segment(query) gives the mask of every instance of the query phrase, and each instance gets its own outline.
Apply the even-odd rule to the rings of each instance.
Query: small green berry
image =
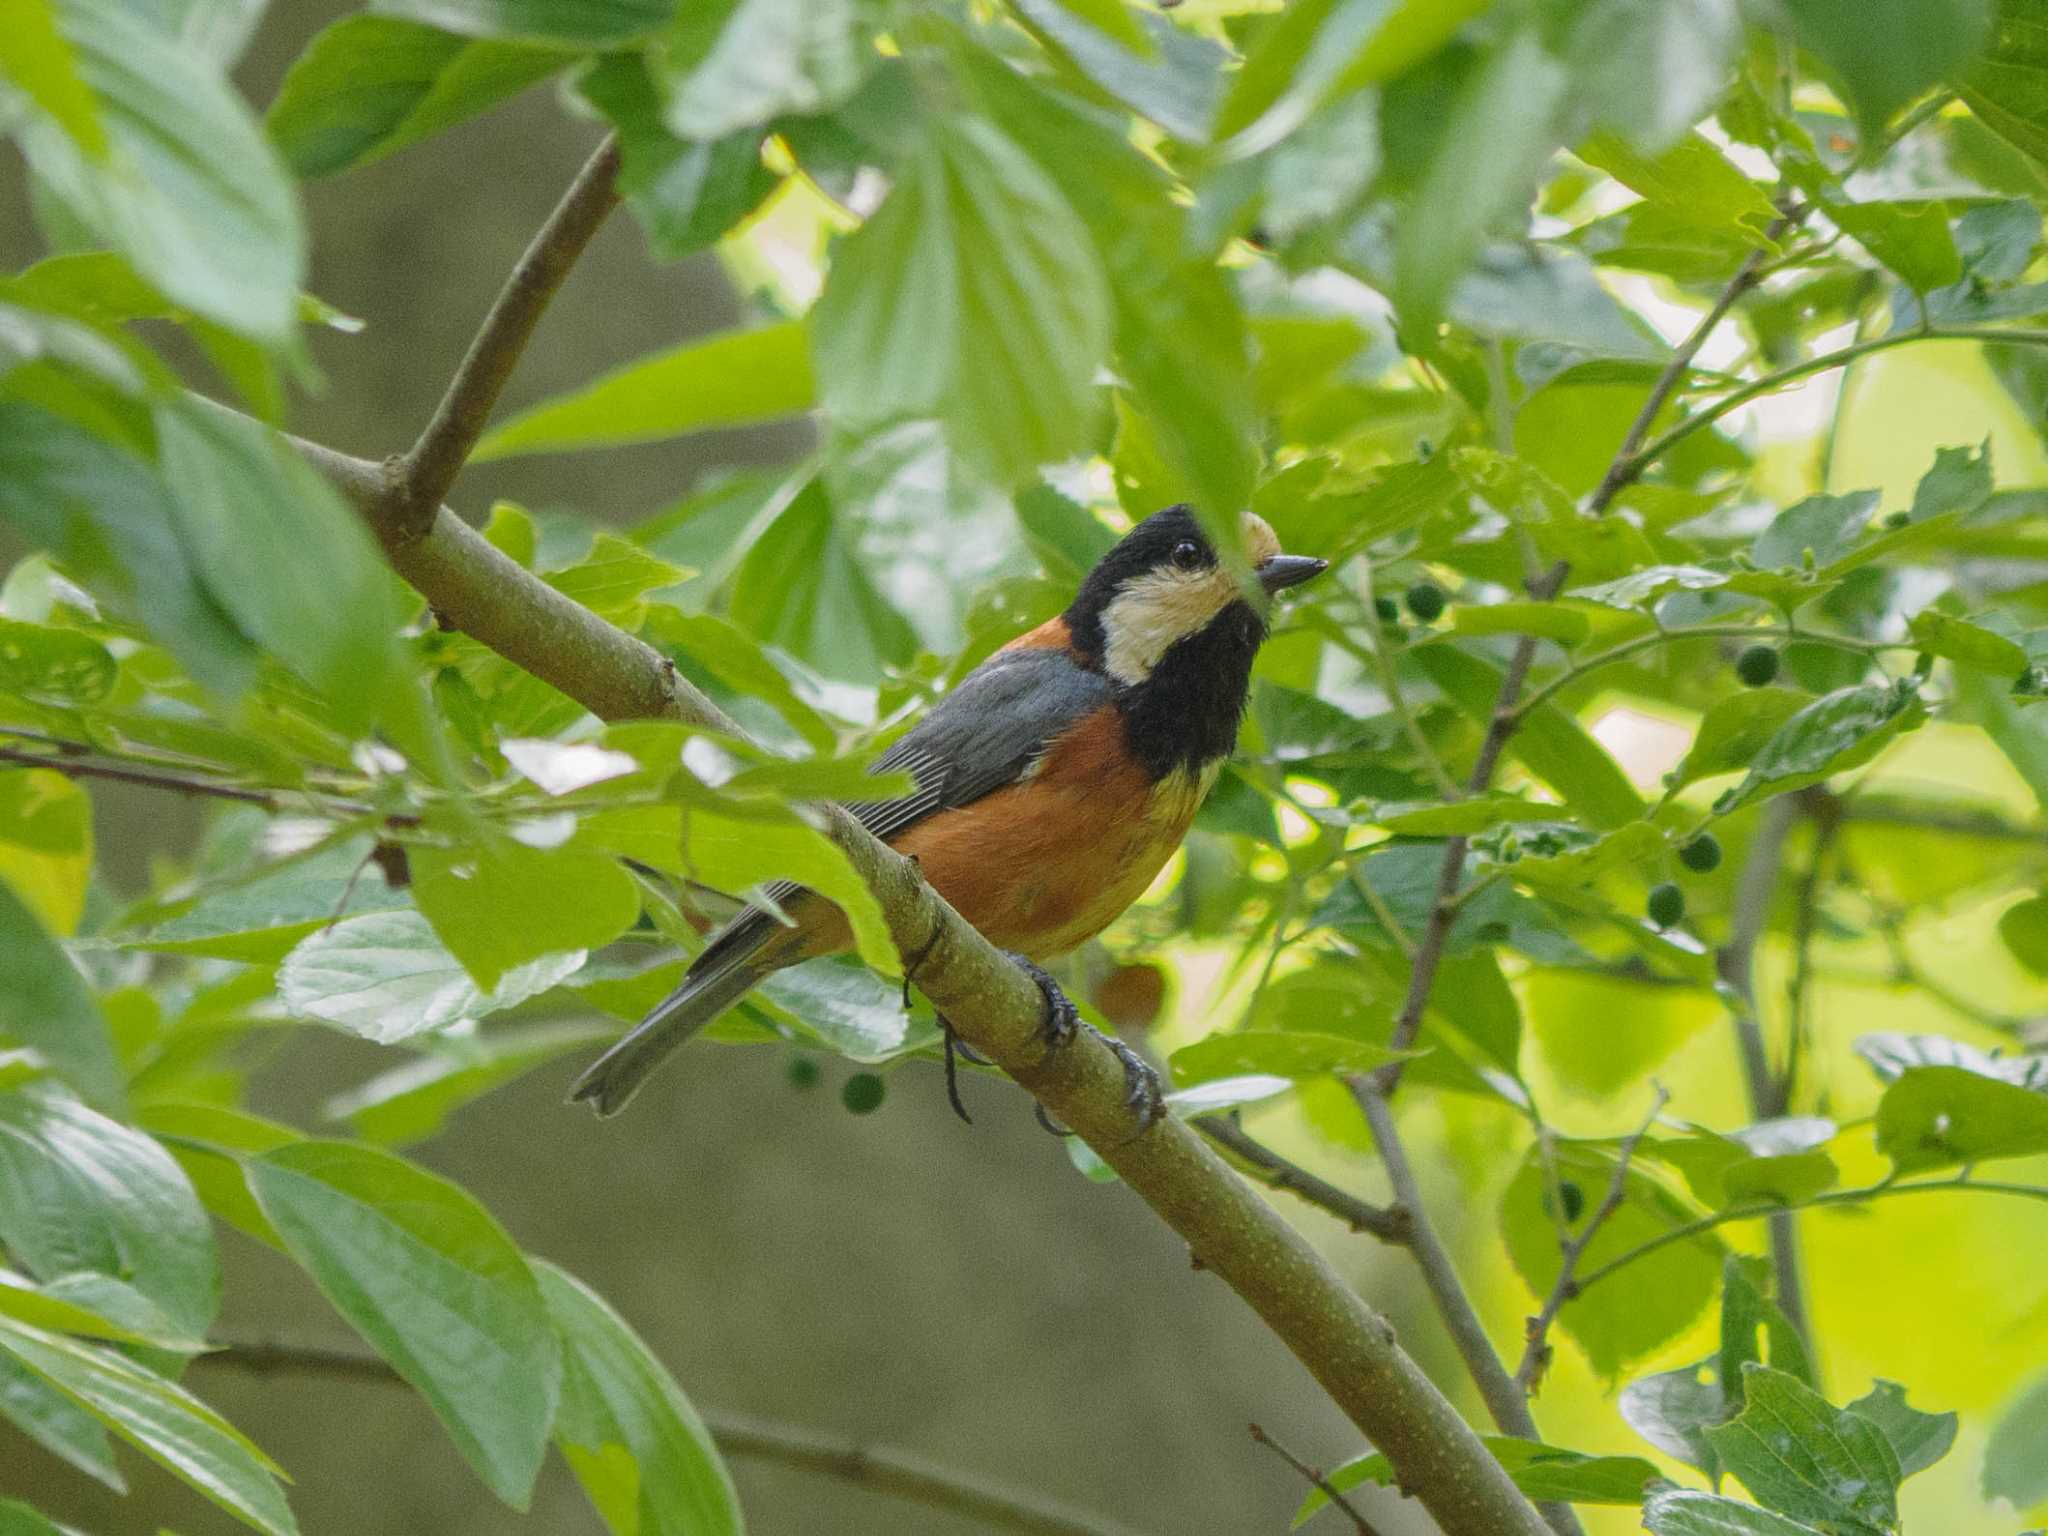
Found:
[[[1710,872],[1719,866],[1722,860],[1722,848],[1717,839],[1710,833],[1702,833],[1696,838],[1680,847],[1677,857],[1686,868],[1699,873]]]
[[[1744,684],[1751,687],[1761,687],[1769,684],[1777,678],[1780,668],[1780,659],[1778,651],[1768,645],[1755,645],[1743,651],[1736,661],[1736,673]]]
[[[1566,1226],[1575,1225],[1583,1211],[1585,1202],[1583,1191],[1576,1183],[1569,1180],[1561,1180],[1559,1190]]]
[[[1906,527],[1910,521],[1910,514],[1902,510],[1889,513],[1884,520],[1884,526],[1891,529]]]
[[[788,1060],[785,1067],[786,1079],[792,1087],[801,1090],[807,1090],[816,1086],[821,1075],[818,1063],[808,1055],[793,1055]]]
[[[1379,595],[1374,600],[1374,608],[1377,618],[1384,624],[1397,623],[1399,618],[1399,607],[1393,599]]]
[[[843,1085],[841,1096],[843,1106],[848,1112],[858,1115],[870,1114],[880,1107],[886,1095],[886,1087],[883,1078],[875,1073],[864,1072],[851,1075]]]
[[[1446,605],[1446,595],[1441,587],[1432,582],[1425,581],[1414,584],[1405,594],[1405,601],[1411,613],[1419,620],[1425,623],[1432,622],[1442,614]]]
[[[1652,888],[1648,895],[1646,910],[1651,921],[1660,929],[1673,927],[1683,919],[1685,912],[1685,899],[1682,889],[1674,882],[1664,882]]]

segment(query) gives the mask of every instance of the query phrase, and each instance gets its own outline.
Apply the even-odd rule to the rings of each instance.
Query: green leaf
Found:
[[[543,402],[516,415],[485,437],[473,458],[483,460],[535,453],[615,446],[773,420],[811,409],[816,396],[803,322],[789,321],[690,342],[629,364],[576,391]]]
[[[103,600],[138,618],[202,686],[231,698],[247,686],[256,665],[256,651],[211,598],[175,533],[170,498],[153,465],[70,422],[25,405],[0,403],[0,510],[37,546],[62,553],[68,569],[92,582]]]
[[[291,185],[275,154],[213,62],[160,30],[119,0],[63,0],[57,12],[105,131],[105,156],[85,150],[54,122],[31,121],[19,136],[25,156],[54,197],[102,242],[122,252],[145,278],[178,304],[266,345],[279,346],[292,335],[305,259],[304,237]]]
[[[937,1024],[920,1020],[903,1007],[900,988],[863,965],[821,958],[781,971],[763,981],[753,999],[767,1001],[802,1033],[808,1033],[845,1058],[862,1063],[884,1063],[936,1042]]]
[[[373,839],[357,836],[204,895],[185,910],[153,927],[146,938],[127,940],[129,948],[163,953],[194,955],[253,964],[275,964],[302,939],[340,918],[373,911],[393,911],[408,905],[404,892],[393,890],[371,858]]]
[[[220,1300],[220,1273],[210,1225],[189,1181],[169,1155],[151,1139],[96,1112],[66,1093],[40,1082],[0,1093],[0,1240],[23,1266],[44,1281],[85,1269],[133,1283],[184,1336],[202,1336],[214,1319]]]
[[[1744,782],[1723,794],[1715,803],[1715,812],[1724,814],[1766,793],[1780,794],[1812,784],[1870,761],[1901,734],[1920,727],[1928,713],[1909,683],[1873,684],[1837,690],[1807,705],[1783,724],[1756,754]]]
[[[1655,1536],[1823,1536],[1813,1527],[1720,1495],[1669,1487],[1651,1494],[1644,1508],[1644,1527]]]
[[[1141,12],[1136,19],[1145,39],[1143,47],[1131,48],[1077,17],[1067,0],[1009,0],[1010,6],[1051,51],[1096,88],[1140,117],[1150,119],[1175,138],[1196,145],[1208,139],[1228,55],[1216,42],[1193,29],[1177,26],[1166,16]]]
[[[1537,1442],[1508,1436],[1481,1436],[1485,1448],[1508,1472],[1521,1492],[1536,1500],[1636,1506],[1643,1500],[1645,1484],[1659,1477],[1657,1466],[1640,1457],[1590,1454],[1560,1449]],[[1333,1468],[1323,1480],[1341,1493],[1366,1484],[1392,1487],[1398,1478],[1385,1453],[1372,1453]],[[1311,1490],[1295,1513],[1293,1524],[1297,1529],[1331,1501],[1319,1487]]]
[[[828,898],[849,917],[860,957],[871,967],[887,975],[900,972],[897,953],[879,904],[843,853],[825,835],[788,813],[773,819],[723,815],[693,808],[687,818],[683,864],[692,878],[734,894],[787,878]]]
[[[1949,226],[1947,208],[1940,202],[1871,201],[1852,203],[1828,203],[1828,215],[1880,262],[1895,273],[1917,292],[1924,293],[1956,283],[1963,275],[1962,260]]]
[[[157,412],[162,458],[180,541],[209,593],[250,638],[290,667],[334,704],[342,727],[359,731],[384,712],[399,692],[401,663],[393,638],[399,620],[390,576],[362,523],[329,485],[263,425],[195,404],[168,405]]]
[[[1536,175],[1556,145],[1556,119],[1568,96],[1572,80],[1561,62],[1546,49],[1537,28],[1524,25],[1496,46],[1463,83],[1443,120],[1434,153],[1395,236],[1395,281],[1392,294],[1405,332],[1416,346],[1428,346],[1456,279],[1468,267],[1491,223],[1531,191]]]
[[[1432,837],[1467,836],[1509,824],[1556,821],[1560,809],[1555,805],[1498,792],[1472,796],[1451,803],[1423,802],[1403,802],[1377,808],[1372,820],[1389,833],[1407,836]]]
[[[2008,950],[2030,971],[2037,975],[2048,975],[2048,896],[2033,896],[2008,907],[1998,920],[1998,931]]]
[[[216,1504],[268,1536],[294,1536],[297,1528],[278,1481],[282,1470],[220,1416],[186,1390],[111,1351],[0,1318],[0,1355],[8,1356]]]
[[[1534,635],[1555,641],[1570,650],[1583,642],[1592,631],[1586,613],[1565,603],[1509,600],[1482,605],[1457,604],[1450,613],[1450,626],[1454,633],[1469,635],[1506,634]]]
[[[1015,143],[1027,151],[1083,220],[1110,284],[1117,369],[1163,463],[1191,491],[1199,512],[1242,507],[1251,497],[1258,461],[1258,437],[1245,324],[1230,283],[1212,262],[1190,256],[1192,241],[1185,212],[1175,203],[1171,180],[1118,129],[1062,94],[1044,90],[977,55],[969,63],[985,105]],[[1219,531],[1235,540],[1236,523]],[[1162,19],[1167,38],[1180,34]]]
[[[2048,161],[2048,37],[2026,0],[2000,7],[1988,49],[1955,81],[1959,93],[1984,125],[2037,160]]]
[[[1302,1029],[1221,1031],[1174,1051],[1170,1063],[1175,1082],[1180,1086],[1250,1074],[1270,1075],[1298,1081],[1324,1076],[1368,1072],[1413,1054],[1354,1037]]]
[[[1877,492],[1864,491],[1842,496],[1811,496],[1780,513],[1752,544],[1749,556],[1760,567],[1797,569],[1809,563],[1825,567],[1850,553],[1859,543],[1879,500]]]
[[[1913,1476],[1939,1462],[1953,1446],[1960,1422],[1955,1412],[1932,1414],[1912,1408],[1906,1402],[1907,1389],[1898,1383],[1879,1378],[1869,1393],[1848,1405],[1847,1411],[1874,1423],[1889,1442],[1900,1465],[1902,1478]],[[2048,1497],[2048,1483],[2044,1483],[2040,1497]]]
[[[1010,484],[1084,446],[1094,414],[1093,376],[1108,356],[1112,316],[1107,287],[1086,229],[1039,166],[985,119],[953,117],[933,124],[880,208],[839,247],[811,325],[820,389],[835,431],[858,435],[907,419],[939,419],[955,451]]]
[[[25,0],[11,9],[8,26],[0,29],[0,75],[12,80],[33,103],[47,113],[84,154],[97,161],[107,153],[108,142],[96,100],[81,75],[78,60],[60,30],[54,0]]]
[[[675,11],[675,0],[376,0],[371,8],[380,14],[405,17],[467,36],[521,38],[575,45],[608,45],[645,37],[668,22]]]
[[[515,1006],[565,979],[584,963],[581,950],[548,954],[507,971],[488,992],[480,991],[456,957],[440,941],[424,916],[409,909],[349,917],[310,934],[287,955],[278,975],[279,997],[293,1015],[320,1021],[381,1044],[389,1044]]]
[[[104,1426],[85,1409],[10,1356],[0,1350],[0,1414],[46,1451],[116,1492],[128,1491]]]
[[[507,838],[448,847],[417,846],[411,851],[412,895],[445,946],[461,961],[481,991],[490,992],[509,971],[545,956],[596,949],[613,940],[639,917],[639,899],[630,877],[614,858],[576,845],[539,850]]]
[[[2017,1509],[2030,1509],[2048,1499],[2048,1376],[2038,1379],[2005,1405],[1986,1446],[1981,1481],[1982,1493],[1987,1500],[2006,1499]]]
[[[494,1033],[475,1039],[450,1038],[433,1054],[425,1055],[326,1100],[321,1111],[330,1120],[345,1120],[365,1140],[387,1145],[405,1145],[437,1135],[452,1114],[486,1094],[565,1054],[614,1038],[615,1030],[600,1022],[569,1022]]]
[[[1733,231],[1745,242],[1762,246],[1762,230],[1776,219],[1778,213],[1764,192],[1707,139],[1696,132],[1685,134],[1675,145],[1652,157],[1641,153],[1616,134],[1603,131],[1577,146],[1578,157],[1606,172],[1651,203],[1687,222]]]
[[[737,573],[729,612],[743,619],[758,639],[777,646],[836,678],[871,680],[890,666],[907,664],[917,649],[917,636],[899,612],[886,601],[853,544],[853,530],[843,524],[817,480],[804,486],[756,536]]]
[[[1876,138],[1894,112],[1970,62],[1991,34],[1992,0],[1782,0],[1800,44],[1811,50],[1841,83],[1848,102],[1869,138]]]
[[[106,1024],[74,967],[9,882],[0,878],[0,952],[8,956],[8,981],[0,990],[0,1037],[30,1048],[69,1080],[90,1102],[117,1109],[123,1097],[122,1079]]]
[[[208,1348],[201,1339],[180,1335],[142,1293],[112,1278],[88,1271],[61,1276],[49,1286],[38,1286],[6,1269],[0,1269],[0,1315],[52,1332],[67,1333],[108,1342],[147,1346],[187,1356]]]
[[[862,30],[856,0],[707,0],[683,7],[654,57],[666,94],[665,119],[670,130],[681,139],[711,141],[784,115],[812,115],[831,109],[853,95],[878,57]]]
[[[1721,1338],[1717,1375],[1730,1415],[1742,1409],[1746,1401],[1746,1369],[1763,1362],[1810,1388],[1817,1386],[1805,1340],[1769,1293],[1771,1280],[1770,1261],[1756,1256],[1729,1255],[1724,1263]]]
[[[1826,1526],[1853,1522],[1887,1531],[1896,1527],[1900,1464],[1887,1439],[1874,1423],[1834,1407],[1790,1374],[1751,1362],[1743,1370],[1744,1409],[1736,1419],[1706,1431],[1725,1469],[1742,1481],[1759,1502],[1792,1518]]]
[[[1721,1276],[1722,1243],[1709,1231],[1683,1241],[1670,1243],[1632,1262],[1561,1308],[1557,1325],[1583,1349],[1597,1374],[1613,1376],[1629,1361],[1658,1347],[1688,1326],[1714,1296]],[[1532,1148],[1502,1199],[1502,1223],[1509,1253],[1517,1271],[1537,1296],[1548,1295],[1561,1268],[1558,1223],[1564,1214],[1553,1210],[1540,1150]],[[1583,1275],[1688,1221],[1691,1212],[1660,1183],[1632,1165],[1625,1180],[1623,1201],[1594,1234],[1580,1262]],[[1584,1224],[1601,1205],[1615,1175],[1612,1158],[1588,1149],[1560,1146],[1555,1153],[1557,1180],[1580,1191],[1570,1228]]]
[[[1992,630],[1927,608],[1912,617],[1909,628],[1912,639],[1925,652],[2010,678],[2018,675],[2027,665],[2027,654],[2016,642]]]
[[[371,15],[345,16],[316,35],[287,73],[265,119],[269,136],[296,174],[308,178],[327,175],[371,162],[483,112],[565,66],[573,56],[558,49],[513,42],[472,40],[415,22]]]
[[[621,160],[617,186],[647,233],[650,251],[656,260],[675,260],[709,246],[760,206],[781,180],[762,164],[760,130],[743,128],[720,138],[702,140],[675,136],[662,121],[662,97],[644,56],[623,53],[605,56],[577,82],[576,90],[611,121],[618,134]]]
[[[1329,100],[1400,73],[1444,45],[1471,16],[1486,8],[1487,0],[1320,0],[1304,0],[1288,9],[1266,30],[1237,75],[1217,115],[1215,137],[1235,140],[1230,149],[1241,153],[1277,141]]]
[[[47,1517],[26,1504],[14,1499],[0,1499],[0,1536],[68,1536],[65,1531]]]
[[[589,1498],[615,1536],[736,1536],[744,1527],[736,1491],[706,1427],[667,1370],[623,1320],[584,1284],[552,1265],[538,1262],[534,1268],[563,1350],[564,1371],[553,1436]]]
[[[1715,1358],[1694,1365],[1639,1378],[1629,1383],[1621,1392],[1616,1403],[1623,1419],[1649,1442],[1677,1460],[1698,1469],[1718,1481],[1719,1461],[1704,1431],[1727,1418],[1731,1407],[1722,1389]]]
[[[1901,1174],[2004,1157],[2028,1156],[2048,1150],[2048,1093],[1957,1066],[1926,1066],[1907,1069],[1885,1090],[1877,1112],[1877,1146]]]
[[[116,666],[113,656],[98,641],[78,631],[26,623],[0,616],[0,690],[73,704],[90,704],[105,698],[114,685]]]
[[[1809,696],[1781,687],[1745,689],[1714,702],[1703,717],[1688,752],[1675,771],[1669,787],[1673,793],[1703,779],[1748,768],[1755,758],[1789,720],[1812,702]]]
[[[525,1509],[544,1453],[562,1381],[562,1353],[538,1284],[518,1249],[488,1213],[461,1189],[386,1152],[339,1142],[304,1142],[259,1155],[248,1162],[249,1187],[291,1251],[336,1309],[433,1407],[466,1459],[497,1496],[516,1509]]]
[[[1134,52],[1144,56],[1154,51],[1152,40],[1141,27],[1123,0],[1057,0],[1060,5],[1072,15]]]
[[[203,1204],[213,1214],[260,1241],[282,1251],[284,1243],[249,1192],[241,1161],[245,1155],[266,1152],[303,1139],[288,1127],[243,1112],[214,1105],[156,1102],[139,1110],[138,1121],[162,1143],[190,1179]]]
[[[1606,752],[1569,714],[1547,703],[1523,718],[1506,752],[1544,780],[1594,827],[1613,828],[1640,818],[1643,804],[1627,777]],[[1417,647],[1408,658],[1472,718],[1483,723],[1492,719],[1502,674],[1492,664],[1445,645]]]

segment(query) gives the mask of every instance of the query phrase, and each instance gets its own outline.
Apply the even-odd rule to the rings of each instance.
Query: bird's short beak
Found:
[[[1272,557],[1258,566],[1255,573],[1265,592],[1273,594],[1307,581],[1327,569],[1329,563],[1323,559],[1282,554]]]

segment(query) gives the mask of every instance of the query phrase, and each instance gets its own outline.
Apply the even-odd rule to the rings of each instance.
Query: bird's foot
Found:
[[[1039,989],[1043,1002],[1040,1036],[1048,1055],[1070,1043],[1083,1026],[1077,1009],[1056,979],[1045,969],[1021,954],[1005,952],[1007,958],[1023,972]]]
[[[1126,1086],[1125,1105],[1133,1111],[1138,1124],[1130,1139],[1136,1140],[1168,1114],[1163,1083],[1156,1069],[1133,1047],[1118,1038],[1089,1027],[1091,1031],[1117,1056],[1124,1070]]]
[[[945,1080],[948,1101],[954,1112],[963,1123],[972,1124],[971,1116],[967,1113],[959,1090],[957,1061],[962,1058],[974,1064],[987,1065],[989,1060],[963,1041],[949,1021],[941,1015],[936,1019],[942,1032]]]

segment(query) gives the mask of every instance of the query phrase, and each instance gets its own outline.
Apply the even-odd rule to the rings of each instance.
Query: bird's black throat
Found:
[[[1265,635],[1265,624],[1248,602],[1233,602],[1204,629],[1173,644],[1145,679],[1119,688],[1115,702],[1123,717],[1130,747],[1155,782],[1180,769],[1192,773],[1231,754],[1247,701],[1252,664]]]

